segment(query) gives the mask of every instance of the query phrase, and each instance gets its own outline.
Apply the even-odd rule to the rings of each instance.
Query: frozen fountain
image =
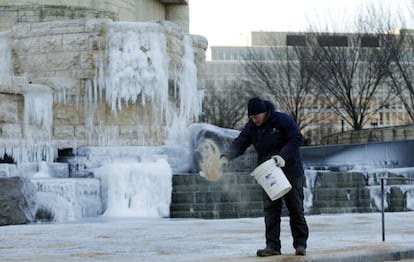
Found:
[[[185,34],[180,27],[171,22],[116,22],[106,19],[75,19],[56,22],[44,22],[25,24],[16,24],[11,31],[0,34],[0,56],[5,63],[0,64],[0,77],[5,80],[0,82],[2,118],[0,137],[0,149],[4,164],[0,168],[0,175],[4,177],[19,176],[29,178],[37,187],[37,202],[39,219],[59,221],[73,220],[89,216],[155,216],[168,217],[172,186],[171,179],[173,172],[183,172],[191,169],[191,157],[185,131],[201,112],[203,66],[207,45],[206,38]]]

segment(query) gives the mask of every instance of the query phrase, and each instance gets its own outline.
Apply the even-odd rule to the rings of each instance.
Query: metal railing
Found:
[[[394,180],[401,180],[413,182],[414,180],[414,179],[405,178],[391,177],[380,177],[381,183],[381,204],[382,222],[382,240],[384,243],[385,239],[385,225],[384,202],[384,180],[389,180],[387,179]]]

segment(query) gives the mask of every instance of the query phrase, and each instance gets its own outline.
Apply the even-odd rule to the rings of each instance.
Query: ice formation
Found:
[[[155,162],[139,163],[116,163],[105,165],[95,170],[95,175],[101,178],[103,185],[103,198],[107,204],[105,211],[104,216],[117,217],[168,217],[172,190],[172,172],[168,162],[163,159],[160,159]]]
[[[190,36],[184,36],[184,55],[182,58],[182,62],[183,66],[180,72],[179,81],[179,87],[180,115],[185,119],[193,119],[197,120],[199,115],[201,114],[201,106],[202,96],[199,91],[195,88],[193,88],[197,86],[197,70],[196,66],[194,62],[194,54],[192,46],[192,40]]]
[[[10,38],[10,33],[11,32],[8,31],[4,32],[0,32],[0,59],[1,63],[0,64],[0,76],[10,76],[12,72],[11,69],[11,59]]]
[[[313,196],[312,189],[314,188],[317,174],[317,171],[315,170],[310,170],[306,169],[305,172],[306,181],[306,185],[304,188],[304,200],[303,204],[304,206],[304,210],[307,211],[312,208],[313,204]]]
[[[107,45],[108,67],[100,69],[100,73],[105,75],[98,75],[98,87],[105,91],[106,98],[106,102],[114,111],[122,109],[122,104],[130,102],[135,103],[138,96],[141,96],[141,103],[146,104],[147,100],[155,102],[157,106],[166,107],[168,100],[168,63],[169,61],[166,49],[166,41],[162,26],[155,23],[139,23],[117,22],[108,24]]]
[[[197,88],[197,70],[194,60],[193,42],[191,36],[184,36],[183,42],[184,52],[176,72],[169,72],[169,57],[167,51],[166,37],[163,26],[158,23],[132,22],[109,22],[107,30],[106,49],[101,51],[105,55],[96,57],[96,77],[92,80],[85,80],[85,96],[75,96],[76,105],[84,101],[85,113],[84,117],[87,136],[91,137],[91,132],[98,133],[98,145],[117,144],[116,135],[112,134],[110,129],[97,126],[94,121],[98,104],[103,102],[109,105],[115,115],[127,104],[139,103],[145,107],[151,107],[151,115],[141,118],[161,130],[163,126],[168,131],[167,146],[159,150],[145,146],[146,142],[142,141],[143,147],[136,147],[132,150],[140,149],[139,155],[119,156],[106,162],[100,162],[101,166],[92,171],[103,180],[105,191],[104,195],[106,208],[105,216],[168,216],[172,187],[171,183],[172,167],[179,170],[190,163],[187,149],[177,151],[177,147],[188,146],[186,130],[191,122],[197,119],[201,111],[202,94]],[[82,193],[77,191],[77,186],[87,194],[98,197],[94,186],[97,180],[83,179],[81,185],[78,179],[62,179],[51,176],[45,162],[55,161],[58,151],[52,146],[53,108],[54,103],[67,103],[67,90],[74,84],[69,81],[44,77],[36,79],[33,83],[28,83],[24,91],[23,139],[11,144],[0,145],[0,152],[11,156],[20,165],[30,162],[39,163],[39,170],[31,177],[38,185],[40,195],[39,199],[42,206],[52,211],[55,221],[70,220],[91,214],[96,215],[101,208],[94,197],[91,204],[92,211],[78,203],[83,202],[87,205],[88,201]],[[12,58],[10,44],[10,32],[0,33],[0,75],[11,75]],[[176,105],[169,100],[169,77],[174,80]],[[171,164],[159,156],[169,151]],[[93,184],[92,189],[83,188],[89,183]],[[107,157],[113,157],[109,152]]]
[[[76,220],[86,217],[93,217],[102,214],[101,185],[100,179],[80,179],[68,178],[64,179],[58,178],[32,178],[32,181],[37,185],[38,195],[37,203],[38,209],[43,209],[51,215],[53,221],[60,222]]]

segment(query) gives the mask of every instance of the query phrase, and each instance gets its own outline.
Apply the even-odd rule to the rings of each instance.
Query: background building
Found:
[[[286,63],[284,56],[278,56],[275,50],[280,49],[282,54],[286,48],[306,44],[306,33],[283,32],[251,32],[250,42],[250,46],[211,46],[211,61],[207,61],[207,79],[214,83],[217,88],[224,88],[224,81],[240,81],[247,80],[248,76],[245,71],[246,63],[251,59],[258,59],[275,62]],[[334,133],[347,131],[353,128],[346,124],[322,98],[315,103],[309,104],[305,111],[308,116],[315,120],[302,129],[303,134],[311,140],[313,144],[317,144],[326,136]],[[410,124],[411,120],[408,115],[407,111],[398,99],[392,99],[388,105],[376,112],[367,112],[367,120],[363,128],[370,128],[396,126]],[[346,46],[352,35],[350,34],[338,34],[333,36],[329,35],[324,39],[328,42],[335,45],[342,45]],[[386,97],[386,92],[378,91],[375,96],[375,101],[382,101]],[[369,47],[373,44],[372,37],[367,37],[363,45]],[[383,85],[379,90],[387,90],[389,86]],[[251,57],[252,49],[256,53],[255,57]],[[271,38],[271,44],[268,43]]]

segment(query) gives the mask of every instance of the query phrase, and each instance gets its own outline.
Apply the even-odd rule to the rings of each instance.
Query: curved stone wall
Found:
[[[189,11],[188,4],[184,1],[175,1],[176,3],[165,4],[162,0],[121,0],[107,1],[85,0],[81,1],[75,0],[69,0],[65,1],[57,0],[51,0],[47,1],[41,0],[12,1],[4,0],[0,0],[0,32],[8,30],[16,23],[25,23],[60,20],[84,18],[108,18],[114,21],[154,21],[169,20],[181,26],[187,34],[189,31]]]

